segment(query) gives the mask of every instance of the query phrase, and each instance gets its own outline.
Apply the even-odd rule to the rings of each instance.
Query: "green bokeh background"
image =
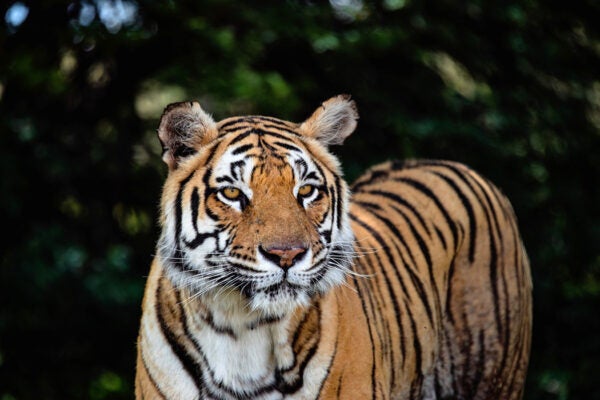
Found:
[[[0,9],[0,126],[0,219],[3,233],[0,248],[0,399],[126,399],[132,397],[136,338],[143,287],[158,235],[157,207],[165,172],[155,131],[161,111],[168,102],[197,99],[217,120],[235,114],[259,113],[302,122],[324,99],[339,93],[351,93],[361,112],[358,130],[343,146],[332,149],[340,156],[349,181],[371,164],[391,158],[423,157],[453,159],[469,164],[498,184],[513,202],[532,263],[534,283],[534,339],[525,399],[600,399],[600,193],[600,5],[597,1],[509,0],[505,1],[405,0],[258,1],[38,0],[1,3]]]

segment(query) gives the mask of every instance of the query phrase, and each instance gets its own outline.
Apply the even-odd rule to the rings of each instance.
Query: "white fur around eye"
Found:
[[[235,199],[232,199],[226,196],[222,191],[227,188],[222,188],[217,191],[217,198],[223,203],[227,205],[240,212],[248,205],[249,201],[249,197],[246,192],[238,188],[234,188],[239,190],[239,197]]]
[[[306,208],[309,204],[317,198],[319,194],[319,189],[320,185],[316,183],[304,183],[295,188],[295,193],[296,197],[301,204]],[[307,194],[309,195],[302,195],[299,193],[301,188],[307,185],[312,186],[312,191]]]

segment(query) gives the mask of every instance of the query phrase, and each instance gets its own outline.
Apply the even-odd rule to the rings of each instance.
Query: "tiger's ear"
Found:
[[[161,117],[158,130],[158,136],[163,149],[162,159],[168,165],[170,170],[176,169],[180,162],[184,159],[194,154],[202,147],[218,136],[218,132],[215,121],[203,110],[197,102],[180,102],[169,104],[165,109]]]
[[[339,95],[326,101],[304,122],[300,125],[300,129],[303,135],[314,138],[326,145],[339,145],[356,129],[358,117],[359,118],[355,102],[351,99],[350,95]]]

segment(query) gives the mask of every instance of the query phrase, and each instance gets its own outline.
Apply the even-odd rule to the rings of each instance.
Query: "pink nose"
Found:
[[[307,249],[304,247],[297,246],[291,247],[271,247],[263,248],[262,245],[259,249],[265,257],[281,267],[285,269],[293,266],[295,262],[299,261],[303,256]]]

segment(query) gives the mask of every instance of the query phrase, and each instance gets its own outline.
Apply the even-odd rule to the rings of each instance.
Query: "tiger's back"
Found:
[[[350,216],[360,257],[355,260],[355,271],[369,277],[365,279],[353,277],[352,283],[362,301],[362,312],[369,325],[369,336],[374,352],[372,359],[372,393],[397,393],[400,398],[516,399],[521,397],[529,357],[531,322],[531,280],[528,262],[510,203],[495,186],[464,165],[446,161],[414,160],[405,162],[390,162],[372,168],[353,184]]]
[[[373,167],[353,184],[350,195],[336,160],[326,147],[340,143],[354,130],[358,116],[353,102],[346,95],[327,100],[305,123],[295,124],[269,117],[235,117],[216,123],[195,102],[168,105],[158,130],[169,171],[162,198],[161,223],[163,230],[145,291],[139,339],[136,384],[136,398],[193,399],[444,399],[519,399],[522,395],[528,360],[531,334],[531,281],[528,263],[510,204],[497,188],[463,164],[445,161],[390,162]]]

